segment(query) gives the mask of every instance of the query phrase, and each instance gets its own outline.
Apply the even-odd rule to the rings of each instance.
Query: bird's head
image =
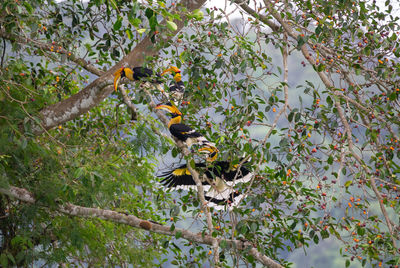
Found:
[[[176,82],[180,82],[182,78],[181,75],[181,73],[180,69],[175,66],[173,66],[169,67],[170,68],[164,70],[161,74],[161,76],[166,75],[164,74],[171,73],[173,75],[174,79]]]
[[[199,149],[197,150],[201,153],[205,153],[209,155],[208,156],[206,160],[209,162],[211,162],[215,161],[218,156],[218,154],[219,150],[216,147],[212,146],[206,146]]]
[[[121,78],[126,77],[131,80],[134,80],[133,75],[134,73],[132,69],[124,67],[121,68],[117,70],[114,74],[114,88],[116,92],[117,90],[118,84]]]

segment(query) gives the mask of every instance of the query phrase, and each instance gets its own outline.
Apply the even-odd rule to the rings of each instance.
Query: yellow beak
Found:
[[[155,109],[161,109],[169,112],[173,114],[183,115],[181,113],[176,107],[168,105],[157,105]]]
[[[219,150],[217,148],[208,146],[206,146],[197,150],[200,152],[204,152],[205,150],[208,155],[209,153],[209,155],[206,160],[209,162],[213,162],[217,158]]]
[[[114,90],[117,91],[117,88],[123,72],[124,71],[124,67],[120,68],[117,72],[114,73]]]
[[[179,73],[181,72],[180,69],[175,66],[171,66],[171,67],[165,70],[161,73],[161,76],[165,75],[166,73],[170,73],[174,72],[175,73]]]

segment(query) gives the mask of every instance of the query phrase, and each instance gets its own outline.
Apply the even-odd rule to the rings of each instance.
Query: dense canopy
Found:
[[[349,266],[398,267],[400,263],[399,239],[400,155],[400,79],[399,5],[397,1],[329,0],[224,1],[219,7],[204,0],[143,1],[101,0],[81,1],[3,0],[0,6],[0,266],[44,266],[49,265],[147,267],[175,265],[185,267],[231,267],[263,265],[268,267],[297,266]],[[184,125],[195,132],[211,146],[201,151],[201,145],[174,138],[168,130],[170,116],[157,109],[157,105],[171,101],[179,108]],[[218,210],[211,206],[210,188],[230,186],[228,200]],[[123,73],[123,69],[146,70],[146,80]],[[183,179],[189,179],[191,189],[167,189]],[[175,87],[179,87],[179,97],[167,95]],[[176,180],[166,185],[163,173]],[[114,79],[120,83],[114,91]]]

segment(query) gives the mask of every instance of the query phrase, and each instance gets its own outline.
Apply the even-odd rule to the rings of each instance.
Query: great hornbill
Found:
[[[148,68],[142,67],[137,67],[131,68],[123,67],[118,70],[118,71],[114,73],[114,88],[116,92],[120,80],[124,77],[128,78],[130,80],[135,81],[133,80],[140,81],[149,82],[159,90],[166,99],[169,99],[169,95],[165,92],[163,86],[160,84],[162,83],[161,78],[159,74],[154,74],[152,70]],[[156,77],[152,80],[151,77]],[[149,87],[149,84],[146,85]]]
[[[218,154],[218,150],[215,146],[215,144],[209,141],[201,134],[197,132],[190,127],[186,125],[181,123],[182,119],[182,114],[177,108],[177,107],[169,103],[165,105],[163,104],[156,105],[156,109],[160,109],[168,111],[171,115],[171,119],[168,125],[170,132],[174,137],[183,142],[189,147],[193,144],[201,144],[200,152],[208,154],[207,160],[211,162],[216,159]]]
[[[182,78],[180,69],[174,66],[171,66],[171,67],[165,70],[161,73],[161,76],[166,75],[164,74],[171,73],[173,76],[174,82],[170,85],[169,90],[170,94],[174,99],[175,100],[179,102],[183,97],[185,90],[185,86],[182,80],[181,81]]]
[[[230,207],[236,206],[239,201],[244,197],[244,195],[234,190],[234,186],[239,183],[245,183],[251,180],[253,174],[244,166],[234,165],[233,167],[228,161],[218,161],[212,165],[208,165],[205,163],[196,163],[196,170],[199,170],[201,175],[200,178],[202,182],[205,193],[205,199],[209,202],[210,206],[214,207],[219,210]],[[181,189],[186,190],[197,190],[196,184],[185,163],[177,168],[168,171],[158,176],[163,178],[160,183],[169,188],[175,190]]]

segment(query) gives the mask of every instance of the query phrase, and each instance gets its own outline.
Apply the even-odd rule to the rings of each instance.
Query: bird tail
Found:
[[[246,195],[234,190],[231,188],[227,188],[222,192],[218,192],[212,189],[209,192],[205,193],[205,200],[208,201],[208,206],[213,208],[217,210],[231,210],[239,204],[241,200],[245,198],[247,196]]]

